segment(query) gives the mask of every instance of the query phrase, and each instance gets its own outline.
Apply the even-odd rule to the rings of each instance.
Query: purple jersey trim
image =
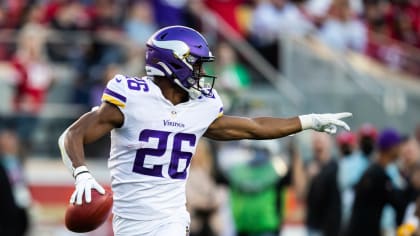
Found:
[[[107,88],[105,88],[104,93],[114,97],[124,102],[125,104],[126,100],[126,97],[115,92]]]

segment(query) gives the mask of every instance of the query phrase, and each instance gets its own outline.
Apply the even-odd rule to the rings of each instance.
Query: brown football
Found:
[[[113,198],[111,192],[106,191],[104,195],[99,194],[96,190],[92,190],[92,199],[90,203],[83,202],[81,205],[71,204],[68,205],[65,216],[65,224],[67,228],[71,231],[79,233],[88,232],[93,230],[97,228],[106,221],[111,211],[113,202]]]

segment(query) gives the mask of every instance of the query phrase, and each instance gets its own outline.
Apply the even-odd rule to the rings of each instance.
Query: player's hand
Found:
[[[299,116],[300,122],[301,120],[302,130],[309,129],[313,129],[317,131],[325,132],[331,134],[335,134],[337,131],[337,126],[341,127],[349,131],[351,129],[350,128],[344,121],[340,120],[344,118],[351,117],[353,113],[345,112],[343,113],[339,113],[329,114],[331,113],[323,114],[311,114]]]
[[[83,202],[83,194],[85,197],[86,204],[91,202],[91,191],[92,189],[96,189],[100,194],[105,194],[105,190],[104,189],[93,177],[89,172],[85,166],[81,166],[77,168],[76,168],[74,172],[76,177],[75,184],[75,190],[72,195],[70,199],[71,204],[75,203],[80,206]]]

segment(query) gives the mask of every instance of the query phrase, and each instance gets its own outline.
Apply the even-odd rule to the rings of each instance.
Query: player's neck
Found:
[[[168,79],[164,78],[154,78],[154,81],[156,85],[160,88],[162,93],[164,97],[168,100],[174,105],[175,105],[188,101],[189,99],[188,93],[178,86],[176,85]]]

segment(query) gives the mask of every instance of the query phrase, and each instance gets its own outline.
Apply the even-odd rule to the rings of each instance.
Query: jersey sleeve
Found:
[[[214,98],[212,99],[215,99],[215,105],[217,110],[217,114],[216,119],[221,117],[225,114],[224,113],[223,103],[220,97],[215,89],[213,89],[213,94]]]
[[[217,118],[219,118],[223,116],[224,114],[223,108],[223,104],[222,103],[219,109],[219,112],[217,116]]]
[[[120,108],[125,108],[126,106],[127,101],[126,92],[126,80],[124,76],[119,74],[115,76],[114,77],[114,78],[109,81],[103,93],[102,98],[101,97],[102,102],[107,102],[117,106]]]

